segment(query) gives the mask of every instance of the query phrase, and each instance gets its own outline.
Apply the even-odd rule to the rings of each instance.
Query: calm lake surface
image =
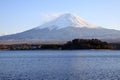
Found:
[[[0,80],[120,80],[120,51],[114,50],[116,51],[108,50],[81,50],[73,51],[75,50],[69,51],[62,51],[56,50],[52,51],[52,50],[39,51],[35,50],[36,51],[29,50],[31,51],[0,51]]]

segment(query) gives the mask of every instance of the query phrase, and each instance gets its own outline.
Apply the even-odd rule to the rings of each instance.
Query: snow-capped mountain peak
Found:
[[[50,44],[57,42],[57,43],[61,43],[75,39],[91,39],[95,38],[111,42],[120,42],[120,31],[117,30],[107,29],[97,26],[90,24],[75,14],[67,13],[68,14],[64,14],[51,21],[40,26],[23,32],[11,35],[1,36],[0,38],[0,42],[2,39],[3,43],[5,43],[4,40],[5,42],[5,40],[19,43],[24,41],[29,42],[29,40],[31,44],[33,42],[41,43],[45,42],[46,43],[52,43]]]
[[[90,28],[95,28],[99,27],[92,24],[90,24],[86,22],[81,18],[75,14],[70,13],[66,13],[66,14],[61,15],[55,19],[44,24],[36,28],[39,29],[47,28],[51,30],[54,29],[59,29],[67,27],[77,27],[81,28],[85,27]]]

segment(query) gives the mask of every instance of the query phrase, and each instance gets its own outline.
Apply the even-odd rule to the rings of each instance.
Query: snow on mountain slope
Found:
[[[38,27],[37,26],[38,29],[49,28],[50,30],[55,28],[58,29],[69,27],[78,27],[80,28],[85,27],[91,28],[95,28],[99,27],[92,24],[90,24],[86,22],[81,18],[75,14],[69,13],[65,14],[64,14],[53,20]]]
[[[11,35],[4,36],[0,37],[0,40],[5,40],[12,41],[16,40],[23,41],[27,40],[26,41],[30,40],[35,41],[49,41],[47,42],[52,41],[67,41],[77,38],[86,39],[90,39],[95,38],[108,41],[114,40],[114,42],[116,41],[120,41],[120,31],[111,29],[107,29],[97,26],[90,24],[86,22],[78,16],[74,14],[65,14],[63,15],[62,15],[55,19],[49,22],[37,27],[30,30],[24,31],[24,32]]]

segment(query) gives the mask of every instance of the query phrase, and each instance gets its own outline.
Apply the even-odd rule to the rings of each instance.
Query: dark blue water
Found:
[[[45,50],[47,51],[0,51],[0,80],[119,80],[120,78],[120,51],[104,50],[92,50],[70,51],[49,51]]]

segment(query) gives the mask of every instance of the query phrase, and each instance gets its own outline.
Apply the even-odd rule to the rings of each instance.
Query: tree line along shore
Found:
[[[110,43],[104,42],[98,39],[74,39],[74,40],[66,42],[65,44],[8,44],[10,45],[4,44],[0,44],[0,50],[76,50],[91,49],[109,49],[113,50],[116,49],[120,49],[120,44],[114,43]]]

